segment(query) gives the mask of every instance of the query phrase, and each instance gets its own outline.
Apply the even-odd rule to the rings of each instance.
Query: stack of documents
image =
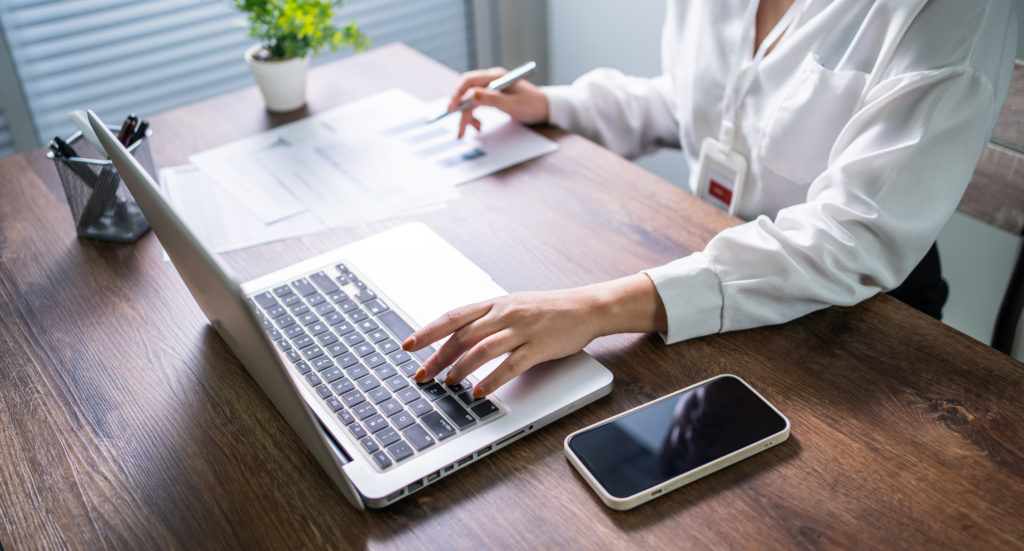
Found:
[[[480,107],[475,112],[484,132],[456,140],[458,117],[454,115],[428,125],[426,121],[446,109],[447,99],[424,102],[401,90],[393,89],[190,157],[191,165],[161,170],[161,184],[167,199],[189,226],[212,250],[223,252],[327,229],[406,215],[443,207],[459,196],[455,186],[558,149],[555,143],[510,120],[507,115],[492,108]]]

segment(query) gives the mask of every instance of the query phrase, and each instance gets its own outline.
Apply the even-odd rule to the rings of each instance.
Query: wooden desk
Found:
[[[879,547],[1022,548],[1024,538],[1024,365],[882,295],[849,309],[831,308],[786,325],[702,338],[667,347],[654,335],[624,335],[600,339],[586,348],[617,375],[613,394],[386,510],[358,512],[350,507],[203,317],[151,234],[129,247],[76,239],[54,168],[37,151],[0,161],[0,542],[8,549],[46,546],[146,548],[567,548],[860,548]],[[463,197],[447,209],[418,216],[513,291],[571,286],[622,276],[697,250],[733,220],[671,185],[577,136],[544,128],[560,145],[559,152],[460,188]],[[787,443],[628,513],[605,509],[563,457],[562,438],[576,429],[710,376],[727,371],[744,377],[792,419],[792,437]],[[404,47],[392,46],[319,68],[311,72],[308,114],[397,85],[425,99],[448,93],[455,74]],[[270,117],[252,88],[153,117],[154,153],[158,167],[183,163],[188,154],[247,135],[295,117]],[[333,231],[226,255],[242,277],[251,277],[346,243],[355,236]],[[355,228],[360,237],[404,221],[396,220]]]

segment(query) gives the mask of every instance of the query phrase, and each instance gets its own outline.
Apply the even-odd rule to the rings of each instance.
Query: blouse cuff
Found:
[[[668,316],[668,332],[661,334],[667,345],[693,338],[718,333],[722,330],[723,296],[720,278],[710,266],[707,258],[704,253],[698,252],[658,267],[649,269],[644,271],[652,280],[662,301]]]
[[[542,89],[547,97],[548,103],[548,122],[553,125],[571,131],[573,128],[573,115],[574,107],[572,101],[572,97],[574,93],[571,86],[567,85],[560,85],[556,86],[544,86]]]

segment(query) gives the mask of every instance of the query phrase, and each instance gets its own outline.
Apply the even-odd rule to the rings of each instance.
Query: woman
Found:
[[[749,221],[719,233],[702,251],[635,275],[595,285],[559,291],[515,294],[456,309],[414,333],[402,346],[415,351],[451,335],[416,375],[424,382],[452,364],[446,382],[456,383],[486,362],[507,352],[509,356],[473,389],[476,396],[484,396],[535,364],[574,353],[599,336],[620,332],[661,332],[668,343],[720,332],[782,323],[831,305],[851,305],[898,286],[921,263],[902,299],[936,315],[946,296],[932,244],[964,192],[1008,93],[1016,42],[1016,17],[1008,0],[670,0],[662,42],[663,75],[652,79],[631,78],[607,69],[592,71],[570,86],[539,88],[524,81],[501,94],[480,87],[504,72],[499,68],[468,73],[452,98],[451,109],[464,97],[499,108],[525,123],[548,122],[582,134],[625,156],[635,156],[664,145],[683,149],[693,192]],[[465,111],[459,133],[480,123]]]

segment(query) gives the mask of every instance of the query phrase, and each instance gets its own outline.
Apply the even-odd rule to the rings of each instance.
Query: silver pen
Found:
[[[489,90],[501,91],[509,87],[519,80],[533,73],[536,68],[536,62],[530,61],[522,65],[511,70],[504,75],[490,82],[486,87]],[[431,124],[438,121],[451,114],[463,111],[474,105],[473,99],[467,98],[458,104],[455,109],[443,113],[427,121],[426,124]]]

